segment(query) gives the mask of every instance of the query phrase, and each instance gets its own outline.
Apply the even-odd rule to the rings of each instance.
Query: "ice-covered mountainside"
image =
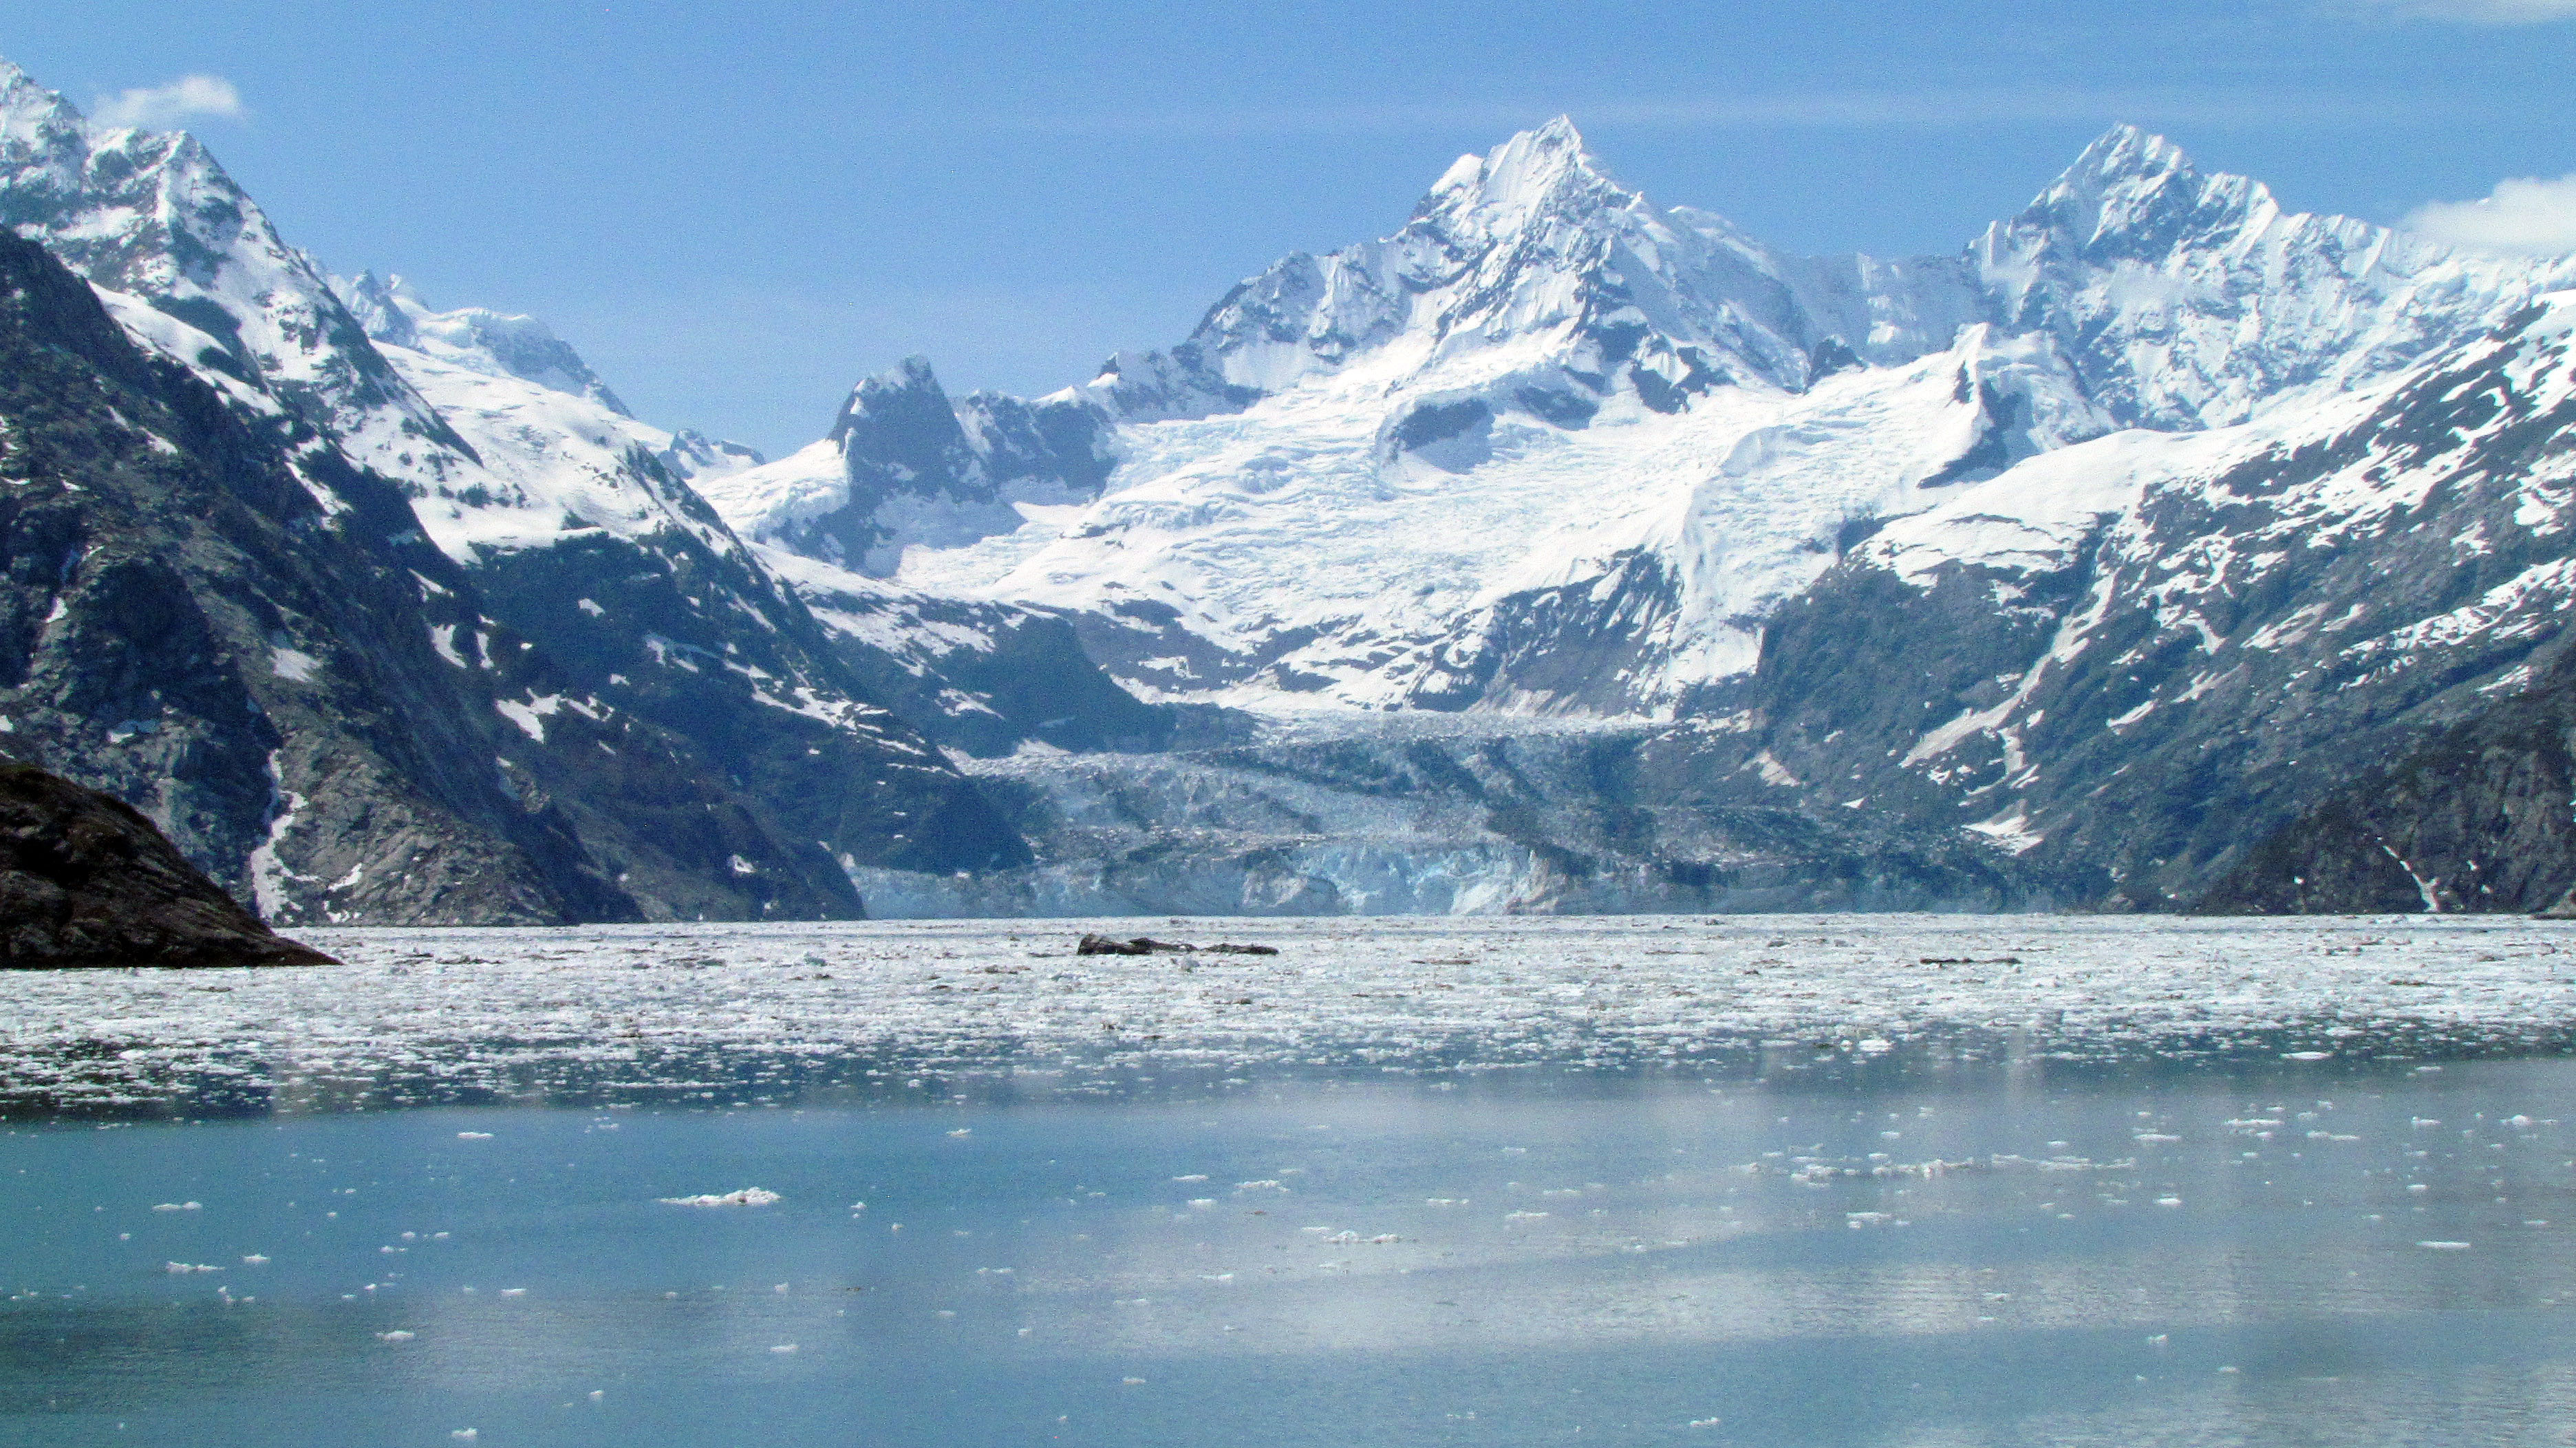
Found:
[[[189,370],[273,442],[319,512],[296,526],[367,536],[373,549],[342,561],[385,570],[429,607],[417,645],[458,675],[464,703],[419,694],[421,709],[465,708],[472,718],[444,723],[495,742],[477,752],[527,812],[556,811],[553,844],[613,880],[618,909],[648,916],[855,913],[845,864],[908,859],[915,868],[967,868],[1020,858],[1022,848],[932,746],[870,698],[834,643],[683,479],[750,461],[740,449],[652,429],[625,415],[572,351],[526,320],[430,310],[388,283],[354,286],[364,324],[192,138],[95,125],[11,67],[0,71],[0,217],[83,275],[137,343]],[[403,919],[400,893],[365,895],[357,882],[401,878],[400,810],[354,808],[323,823],[292,802],[329,793],[312,750],[287,748],[273,794],[246,803],[260,817],[178,837],[259,838],[277,888],[271,914]],[[52,764],[75,777],[133,784],[85,746]],[[237,855],[200,861],[228,881],[248,869]]]
[[[709,490],[735,527],[768,543],[940,595],[1035,605],[1067,616],[1113,675],[1155,698],[1220,701],[1270,712],[1359,707],[1669,715],[1742,692],[1772,612],[1810,587],[1857,537],[2033,457],[2130,427],[2189,432],[2317,403],[2476,337],[2574,268],[2457,253],[2353,220],[2287,214],[2258,182],[2199,171],[2171,143],[2124,126],[2105,135],[2024,211],[1954,256],[1901,261],[1785,256],[1705,212],[1657,206],[1612,180],[1561,120],[1451,167],[1396,234],[1322,257],[1295,255],[1240,285],[1170,352],[1115,356],[1097,379],[1031,404],[982,395],[950,405],[919,361],[861,386],[824,443]]]

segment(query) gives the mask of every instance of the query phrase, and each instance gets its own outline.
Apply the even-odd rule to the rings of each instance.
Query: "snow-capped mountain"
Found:
[[[2170,143],[2126,127],[2105,135],[2027,209],[1953,256],[1902,261],[1785,256],[1707,212],[1660,207],[1615,182],[1561,120],[1451,167],[1394,235],[1323,257],[1292,256],[1222,298],[1188,341],[1164,353],[1115,357],[1097,379],[1028,405],[982,395],[951,407],[920,361],[861,385],[824,443],[710,487],[710,498],[746,536],[937,594],[1035,606],[1066,615],[1117,678],[1149,696],[1279,710],[1433,708],[1673,716],[1689,702],[1738,690],[1754,669],[1766,618],[1817,580],[1853,538],[2027,459],[2130,426],[2175,432],[2227,425],[2366,383],[2480,334],[2570,269],[2446,251],[2358,221],[2286,214],[2257,182],[2199,171]],[[996,417],[1045,420],[988,444]]]
[[[363,540],[360,554],[422,600],[410,646],[458,675],[475,786],[423,777],[419,760],[371,781],[335,774],[291,736],[257,789],[227,786],[228,824],[205,839],[260,839],[258,861],[213,845],[199,862],[232,884],[263,877],[262,906],[276,918],[420,919],[412,848],[383,792],[398,787],[441,802],[471,837],[477,798],[495,788],[529,812],[554,811],[546,847],[610,881],[596,899],[530,908],[651,915],[855,914],[848,865],[910,858],[916,868],[957,869],[1017,858],[1022,847],[932,746],[869,697],[828,636],[683,480],[755,461],[739,450],[633,420],[572,351],[526,318],[431,310],[394,283],[352,283],[355,312],[190,137],[95,126],[11,67],[0,71],[0,217],[82,275],[135,342],[218,391],[302,485],[317,513],[294,524]],[[123,782],[119,754],[140,734],[75,730],[44,743],[45,763],[73,776]],[[297,649],[306,674],[360,667],[360,653]],[[458,883],[453,893],[513,899],[514,879]],[[483,850],[470,868],[510,873],[502,856]],[[328,811],[296,802],[347,797]]]
[[[2523,687],[2557,629],[2565,535],[2546,296],[2576,284],[2576,263],[2467,254],[2355,220],[2287,213],[2257,181],[2201,171],[2172,143],[2125,126],[2105,134],[2021,213],[1947,258],[1785,256],[1705,212],[1658,207],[1612,180],[1563,121],[1452,166],[1395,234],[1323,257],[1295,255],[1233,289],[1180,346],[1114,357],[1097,378],[1022,407],[1051,420],[1045,446],[987,451],[983,426],[1009,399],[947,400],[922,361],[862,384],[823,444],[709,490],[743,533],[894,588],[1043,609],[1068,620],[1111,673],[1144,695],[1328,720],[1405,709],[1670,721],[1590,759],[1648,825],[1603,834],[1595,875],[1528,868],[1533,839],[1460,828],[1432,841],[1381,808],[1319,834],[1246,837],[1141,872],[1087,819],[1107,766],[1032,760],[990,776],[1038,840],[1039,872],[921,896],[937,912],[1018,896],[1162,910],[1239,887],[1247,899],[1394,899],[1385,840],[1404,836],[1446,893],[1541,909],[1615,897],[1723,909],[1778,859],[1740,810],[1786,807],[1826,827],[1962,829],[2014,864],[2024,897],[2165,906],[2192,899],[2351,768],[2352,750],[2393,747]],[[1223,766],[1129,767],[1115,796],[1125,819],[1259,817],[1267,773],[1317,777],[1286,743]],[[1990,890],[1883,843],[1860,874],[1969,899]],[[1465,780],[1506,737],[1441,741]],[[1852,899],[1850,872],[1824,871],[1807,896],[1808,904]],[[1233,838],[1175,822],[1176,842]]]

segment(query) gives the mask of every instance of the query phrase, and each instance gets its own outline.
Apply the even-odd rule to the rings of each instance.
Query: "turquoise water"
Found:
[[[1730,1071],[1237,1075],[1164,1068],[1074,1091],[1041,1074],[959,1081],[761,1069],[684,1107],[528,1104],[339,1111],[273,1104],[210,1120],[13,1120],[0,1146],[0,1443],[211,1445],[1730,1444],[2561,1444],[2576,1417],[2576,1063],[2565,1059],[2282,1061],[2276,1051],[2216,1059],[2065,1062],[1845,1044],[1775,1049]],[[752,1188],[778,1195],[766,1206],[665,1203]]]

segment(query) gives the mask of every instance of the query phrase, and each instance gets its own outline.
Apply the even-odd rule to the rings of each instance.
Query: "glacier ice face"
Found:
[[[1418,714],[1280,724],[1233,743],[1151,755],[1032,753],[967,766],[1038,850],[1031,865],[961,878],[872,869],[855,876],[874,916],[1173,914],[1320,915],[1627,913],[1646,911],[1993,909],[2042,904],[1976,843],[1939,829],[1910,831],[1847,813],[1810,818],[1784,806],[1781,791],[1759,775],[1730,775],[1695,730]]]

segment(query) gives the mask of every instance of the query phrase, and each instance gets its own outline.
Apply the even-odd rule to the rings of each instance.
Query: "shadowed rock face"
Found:
[[[114,798],[23,764],[0,764],[0,968],[99,966],[219,966],[329,964],[330,957],[272,932],[201,873],[143,815]]]
[[[2360,776],[2260,843],[2198,903],[2200,911],[2220,914],[2541,911],[2556,919],[2576,916],[2576,749],[2576,670],[2562,650],[2539,687],[2504,700]]]

